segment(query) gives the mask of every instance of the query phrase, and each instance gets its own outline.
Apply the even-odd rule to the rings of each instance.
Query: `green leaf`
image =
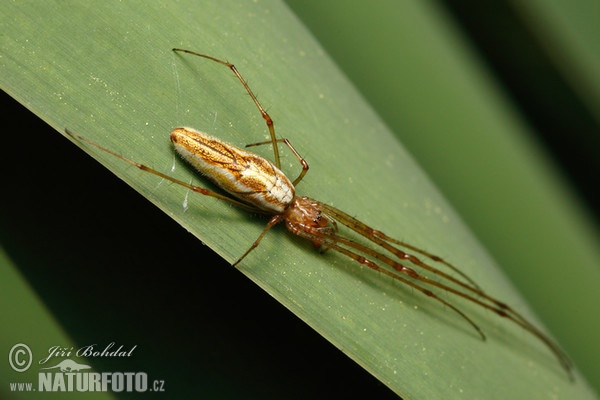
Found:
[[[63,5],[59,2],[2,4],[3,30],[0,84],[4,90],[62,133],[66,127],[120,154],[182,180],[208,185],[175,157],[167,136],[175,126],[192,126],[240,146],[268,137],[263,119],[230,71],[219,64],[171,52],[172,47],[188,48],[234,62],[274,119],[278,135],[289,139],[312,167],[297,193],[310,196],[344,210],[377,229],[443,256],[472,276],[487,292],[505,300],[541,326],[523,301],[421,169],[295,17],[280,3],[190,2],[164,4],[91,2]],[[517,327],[471,305],[457,302],[490,336],[485,343],[455,314],[424,297],[335,253],[318,254],[310,245],[280,229],[274,229],[238,269],[399,395],[409,398],[489,398],[489,392],[500,398],[592,397],[581,378],[572,385],[545,347]],[[265,221],[214,199],[201,197],[140,171],[111,156],[79,143],[84,149],[227,260],[236,261],[263,229]],[[212,282],[222,297],[237,304],[245,302],[223,282]],[[284,152],[283,169],[294,177],[299,168],[292,154]],[[84,241],[72,245],[100,255],[105,247]],[[211,326],[207,314],[189,315],[198,320],[199,332]],[[170,276],[166,265],[148,265],[148,272]],[[155,362],[168,362],[172,353],[165,352]],[[264,330],[275,330],[278,321],[269,321]],[[187,390],[197,394],[200,389],[191,381]],[[212,268],[200,262],[184,268]],[[256,150],[270,158],[269,147]],[[193,295],[184,306],[194,309]],[[104,302],[112,296],[108,288]]]

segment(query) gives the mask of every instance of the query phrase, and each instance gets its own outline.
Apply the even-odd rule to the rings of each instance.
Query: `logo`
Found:
[[[33,380],[26,382],[13,382],[8,385],[11,392],[143,392],[164,392],[164,380],[150,380],[147,373],[142,371],[132,372],[111,371],[105,372],[95,371],[93,367],[93,358],[124,358],[131,357],[137,346],[127,347],[123,345],[118,346],[113,342],[101,347],[96,344],[88,345],[79,348],[55,346],[50,347],[42,357],[35,357],[33,352],[29,346],[23,343],[15,344],[10,350],[8,356],[8,362],[11,368],[17,373],[37,377],[37,382]],[[37,375],[33,361],[37,359]]]
[[[80,371],[84,369],[91,369],[91,367],[87,365],[81,364],[79,364],[72,360],[68,359],[62,361],[58,364],[56,366],[44,368],[40,368],[43,370],[47,369],[60,368],[60,371],[65,372],[76,372]]]

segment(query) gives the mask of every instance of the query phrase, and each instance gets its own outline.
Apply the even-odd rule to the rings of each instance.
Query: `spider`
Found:
[[[289,231],[312,242],[321,251],[335,251],[373,270],[390,277],[408,286],[451,309],[473,327],[482,340],[486,339],[484,332],[472,319],[457,307],[434,292],[436,288],[453,294],[490,311],[519,325],[546,345],[573,381],[572,365],[565,353],[545,334],[507,304],[487,294],[471,279],[457,268],[440,257],[406,242],[397,240],[332,206],[308,197],[296,195],[296,187],[307,173],[309,165],[287,139],[276,137],[273,121],[235,66],[229,62],[207,55],[175,47],[173,51],[205,58],[228,67],[242,84],[264,119],[270,135],[270,140],[246,145],[248,147],[271,144],[274,155],[274,163],[260,156],[227,143],[207,134],[188,127],[178,127],[171,132],[170,138],[177,153],[206,177],[229,195],[223,194],[181,181],[123,156],[67,129],[67,134],[114,156],[140,169],[185,187],[197,193],[219,199],[251,212],[270,216],[265,227],[258,237],[233,265],[237,265],[258,246],[263,238],[272,227],[283,222]],[[278,144],[287,145],[303,168],[292,182],[281,170]],[[337,225],[345,226],[376,246],[372,247],[342,235]],[[456,277],[433,266],[432,262],[440,264],[461,278]],[[435,281],[428,274],[436,275]]]

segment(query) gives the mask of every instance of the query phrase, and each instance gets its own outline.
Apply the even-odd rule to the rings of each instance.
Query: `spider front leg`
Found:
[[[274,158],[275,164],[280,170],[280,158],[278,148],[276,144],[277,140],[275,133],[274,124],[273,120],[258,100],[256,96],[252,91],[247,83],[237,69],[234,64],[228,62],[217,58],[185,49],[173,48],[172,50],[176,52],[182,52],[208,59],[226,66],[232,71],[244,87],[258,109],[266,123],[271,137],[270,143],[273,143]]]

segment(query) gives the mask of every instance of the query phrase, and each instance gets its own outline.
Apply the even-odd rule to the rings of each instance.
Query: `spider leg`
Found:
[[[309,167],[307,162],[296,150],[288,139],[282,138],[284,139],[277,139],[277,142],[283,143],[291,150],[298,160],[302,166],[302,170],[297,178],[291,183],[295,186],[301,181],[308,171]],[[259,145],[272,144],[272,141],[264,141],[262,142],[247,144],[246,147],[257,146]]]
[[[272,217],[267,224],[261,233],[258,237],[248,249],[237,261],[232,264],[235,268],[248,254],[258,246],[263,238],[270,229],[278,223],[283,220],[283,214],[277,214]]]
[[[507,304],[498,300],[484,292],[465,274],[447,262],[441,261],[444,265],[448,266],[469,281],[473,285],[468,285],[441,271],[423,262],[416,257],[389,244],[388,242],[400,245],[417,252],[435,261],[440,261],[441,258],[409,244],[394,239],[379,231],[373,229],[345,213],[331,206],[321,203],[322,209],[341,223],[387,250],[402,260],[406,260],[424,269],[444,278],[494,305],[492,306],[464,293],[451,290],[445,285],[441,286],[436,282],[424,277],[424,281],[433,285],[440,287],[492,311],[501,316],[509,319],[529,332],[547,345],[559,360],[564,369],[568,371],[571,378],[572,363],[563,351],[542,332],[520,314]],[[400,273],[406,273],[406,266],[393,262],[383,261]],[[379,254],[370,248],[366,248],[370,255]]]
[[[333,250],[347,256],[361,264],[401,282],[406,285],[415,289],[427,296],[441,303],[449,308],[459,315],[471,325],[483,340],[487,338],[479,326],[468,316],[462,311],[430,290],[415,282],[421,280],[419,275],[408,275],[417,281],[411,280],[380,266],[372,260],[358,253],[361,252],[373,256],[375,254],[369,254],[368,248],[358,243],[342,237],[338,235],[332,235],[324,237],[319,231],[310,228],[302,232],[301,236],[314,241],[319,240],[324,242],[324,246],[329,250]],[[380,254],[374,257],[378,259],[381,257],[389,262],[394,263],[394,261]],[[339,244],[342,244],[353,249],[351,250]],[[441,285],[442,289],[445,286]]]
[[[322,207],[327,213],[335,218],[341,223],[392,253],[400,260],[410,261],[412,264],[450,281],[462,287],[476,295],[484,298],[505,312],[510,314],[524,324],[532,325],[522,316],[506,304],[488,295],[470,278],[462,271],[438,257],[415,246],[399,241],[388,236],[382,232],[375,230],[367,225],[336,208],[321,203]],[[415,256],[391,245],[389,242],[400,245],[409,249],[417,252],[437,262],[441,262],[467,280],[469,284],[461,281],[444,272],[425,263]]]
[[[227,202],[239,208],[256,213],[263,213],[262,211],[256,208],[232,198],[202,187],[199,187],[177,179],[149,167],[145,165],[129,159],[86,138],[73,132],[69,129],[65,129],[65,133],[78,140],[89,144],[105,152],[110,154],[135,167],[143,171],[148,172],[169,181],[187,188],[199,194],[219,199]]]
[[[252,91],[247,83],[237,69],[234,64],[228,62],[217,58],[185,49],[173,48],[172,50],[176,52],[182,52],[201,57],[211,60],[226,66],[232,71],[244,87],[258,109],[266,123],[271,137],[271,143],[273,144],[274,158],[276,166],[280,169],[280,158],[274,126],[274,122],[267,112],[260,103],[255,95]]]
[[[430,259],[435,262],[441,263],[453,271],[460,275],[472,285],[477,288],[479,287],[472,279],[463,272],[453,265],[442,258],[438,256],[410,244],[406,242],[397,240],[388,236],[384,233],[376,230],[372,232],[374,237],[378,237],[386,241],[403,247],[418,253]]]
[[[339,222],[389,251],[402,260],[406,260],[437,275],[441,276],[463,287],[472,287],[479,295],[480,290],[477,284],[463,272],[441,258],[416,247],[392,238],[379,231],[372,228],[344,212],[334,207],[321,203],[322,209],[328,214],[335,218]],[[464,283],[436,268],[434,268],[423,262],[416,257],[397,248],[386,242],[393,243],[417,252],[437,262],[440,262],[464,278],[471,286]]]
[[[571,361],[561,349],[541,331],[507,305],[472,287],[450,277],[446,278],[451,282],[459,284],[464,289],[472,292],[491,303],[489,304],[469,294],[443,283],[439,282],[419,273],[413,269],[405,266],[383,254],[362,244],[337,234],[324,235],[323,232],[313,229],[308,229],[301,235],[311,240],[321,240],[327,248],[337,251],[372,269],[391,277],[415,289],[449,307],[472,325],[484,340],[485,336],[479,327],[464,313],[455,306],[444,300],[418,282],[439,288],[471,302],[491,311],[502,317],[507,319],[520,326],[545,344],[555,356],[568,374],[570,379],[573,380]],[[382,267],[369,257],[377,260],[391,267],[394,271]],[[406,275],[410,280],[401,275]],[[441,277],[447,277],[442,273]]]
[[[350,257],[364,265],[402,282],[418,290],[424,294],[448,306],[469,322],[483,338],[484,336],[478,326],[461,311],[417,283],[410,281],[391,271],[383,268],[373,261],[341,246],[341,244],[361,252],[385,263],[400,273],[404,274],[417,281],[434,286],[463,298],[484,308],[494,312],[501,317],[506,318],[518,325],[537,338],[549,348],[568,375],[570,380],[574,380],[571,361],[563,351],[547,336],[519,314],[506,305],[487,295],[483,297],[493,303],[490,305],[470,295],[420,274],[408,267],[404,267],[393,260],[370,248],[338,235],[331,238],[332,242],[327,242],[326,246]]]
[[[441,303],[458,314],[470,324],[477,332],[480,336],[482,340],[486,340],[486,336],[478,325],[474,321],[458,308],[440,297],[430,290],[414,282],[395,274],[388,270],[379,266],[378,264],[371,260],[336,244],[328,246],[329,248],[339,252],[372,269],[389,276],[419,291],[425,295]]]

